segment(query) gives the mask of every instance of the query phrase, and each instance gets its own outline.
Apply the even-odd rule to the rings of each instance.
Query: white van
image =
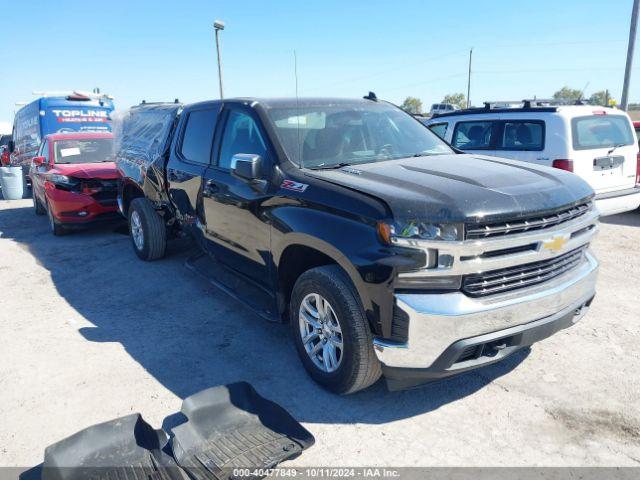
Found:
[[[596,192],[596,203],[602,215],[609,215],[636,209],[640,206],[640,163],[637,137],[629,116],[622,110],[589,105],[572,105],[552,106],[524,100],[519,108],[494,108],[492,104],[486,103],[484,108],[474,108],[441,114],[423,121],[432,131],[455,147],[466,152],[503,157],[559,168],[573,172],[587,181]]]
[[[448,103],[441,103],[437,104],[432,104],[430,111],[430,115],[437,115],[460,110],[459,106]]]

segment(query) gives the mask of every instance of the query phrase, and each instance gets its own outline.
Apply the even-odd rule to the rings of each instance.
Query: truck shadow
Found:
[[[172,241],[167,259],[149,263],[138,260],[120,225],[109,225],[60,237],[51,236],[45,218],[35,216],[30,208],[0,208],[0,238],[14,240],[48,271],[58,294],[93,326],[80,328],[79,333],[89,342],[115,342],[121,344],[128,354],[163,385],[181,399],[211,386],[244,380],[250,382],[263,395],[281,404],[301,422],[318,423],[365,423],[380,424],[423,414],[473,394],[514,369],[528,356],[530,350],[524,349],[501,362],[461,376],[409,391],[388,392],[383,381],[358,394],[342,397],[325,392],[309,378],[299,362],[286,325],[269,324],[186,269],[183,264],[195,247],[188,241]],[[124,395],[118,388],[115,384],[113,395]],[[87,371],[87,376],[94,378],[99,372]],[[45,321],[56,321],[55,313]],[[96,344],[95,353],[101,354],[100,346]],[[122,378],[123,384],[133,380]],[[73,328],[62,324],[60,328]]]
[[[616,225],[636,227],[640,226],[640,209],[637,210],[620,214],[603,217],[602,216],[600,220],[602,223]]]

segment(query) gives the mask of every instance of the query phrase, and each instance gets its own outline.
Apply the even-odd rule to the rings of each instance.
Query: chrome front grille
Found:
[[[564,223],[584,215],[593,205],[589,202],[558,212],[552,214],[521,219],[506,222],[469,225],[466,228],[465,239],[482,239],[508,235],[544,229]]]
[[[586,245],[560,256],[545,260],[512,267],[489,271],[463,277],[462,290],[468,295],[474,297],[484,296],[506,292],[539,284],[557,277],[579,265],[588,246]]]

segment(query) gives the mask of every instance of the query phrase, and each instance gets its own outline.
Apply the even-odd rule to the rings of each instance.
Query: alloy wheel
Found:
[[[315,292],[305,296],[300,305],[299,312],[299,331],[304,349],[309,357],[317,368],[326,373],[336,372],[342,361],[343,355],[343,336],[338,318],[329,302],[323,297]]]
[[[141,218],[138,212],[134,210],[131,215],[131,234],[135,245],[138,250],[142,251],[144,244],[144,235]]]

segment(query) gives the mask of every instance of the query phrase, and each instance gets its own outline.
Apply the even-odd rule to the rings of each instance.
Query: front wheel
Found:
[[[312,378],[326,389],[339,394],[349,394],[365,388],[376,382],[381,375],[381,366],[373,350],[373,337],[355,289],[344,271],[337,264],[311,269],[300,276],[293,289],[290,307],[290,322],[296,348],[303,365]]]
[[[44,215],[46,212],[45,208],[42,205],[40,201],[39,201],[35,192],[35,188],[32,188],[32,198],[34,206],[34,210],[36,215]]]
[[[140,259],[147,261],[151,261],[164,257],[166,246],[166,230],[163,219],[157,212],[146,198],[135,198],[131,203],[129,210],[129,231],[132,241],[134,250]]]
[[[47,203],[47,209],[46,211],[48,216],[50,229],[54,236],[61,236],[66,234],[67,232],[66,228],[59,223],[54,217],[50,206]]]

